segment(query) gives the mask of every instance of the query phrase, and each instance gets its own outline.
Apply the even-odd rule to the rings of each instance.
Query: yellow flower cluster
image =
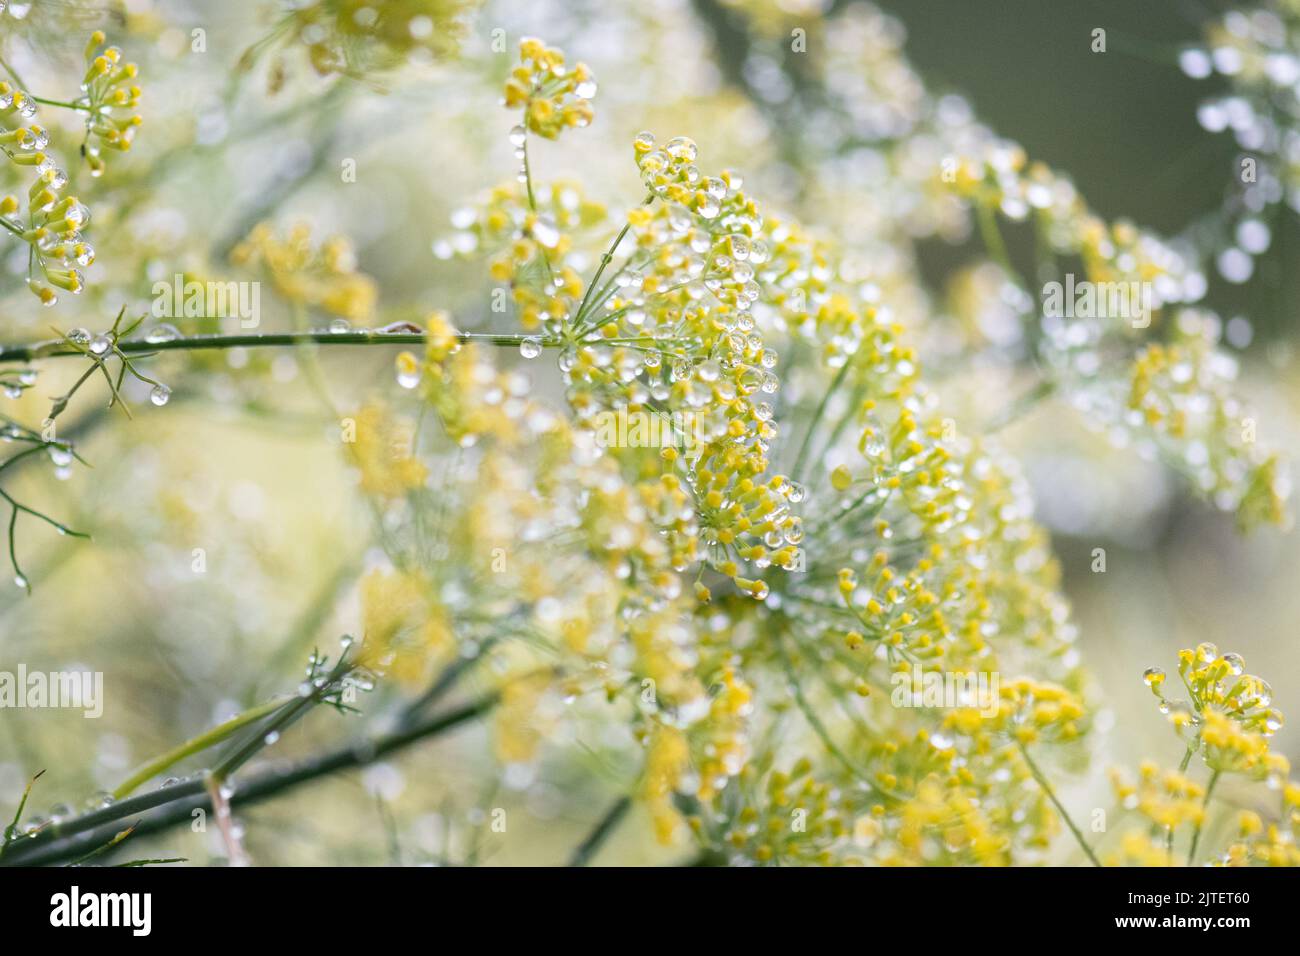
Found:
[[[812,762],[803,758],[787,771],[773,770],[763,775],[751,764],[737,778],[728,797],[733,804],[725,818],[693,811],[686,819],[697,840],[719,854],[723,860],[762,865],[827,865],[837,861],[837,848],[845,843],[851,828],[844,795],[832,785],[814,778]]]
[[[524,38],[520,44],[520,62],[512,71],[505,85],[504,104],[507,108],[524,108],[524,125],[512,136],[519,148],[523,147],[524,128],[548,139],[556,139],[565,128],[590,126],[594,113],[590,100],[596,94],[596,83],[588,67],[582,62],[566,68],[564,54],[534,38]]]
[[[142,124],[142,117],[134,111],[139,104],[142,91],[137,83],[138,69],[136,64],[122,61],[122,51],[114,45],[99,51],[106,39],[102,32],[95,31],[85,49],[87,68],[82,87],[85,92],[80,102],[87,112],[87,143],[83,153],[93,175],[101,175],[105,167],[100,147],[125,152],[131,148],[136,130]]]
[[[1281,524],[1286,521],[1284,502],[1290,491],[1274,457],[1257,444],[1253,426],[1232,389],[1237,363],[1218,348],[1221,321],[1200,309],[1170,307],[1198,302],[1207,283],[1196,262],[1154,235],[1127,222],[1107,223],[1089,211],[1070,183],[1038,163],[1026,170],[1023,151],[1013,144],[995,144],[981,160],[964,160],[958,169],[954,188],[984,216],[1034,217],[1041,234],[1057,254],[1081,257],[1086,280],[1130,291],[1128,308],[1099,308],[1068,318],[1050,311],[1042,317],[1042,353],[1057,380],[1094,427],[1129,432],[1137,443],[1154,442],[1171,466],[1188,474],[1195,489],[1222,509],[1235,511],[1244,527],[1262,522]],[[1134,355],[1127,384],[1108,370],[1103,355],[1157,318],[1171,315],[1170,345],[1151,344]],[[1127,402],[1119,393],[1127,385]]]
[[[574,314],[583,289],[576,267],[575,233],[587,233],[607,223],[607,208],[587,197],[580,183],[570,180],[558,180],[536,188],[532,206],[523,184],[516,182],[499,185],[486,194],[475,206],[457,210],[452,217],[458,231],[452,238],[435,243],[435,255],[444,259],[482,249],[501,249],[490,260],[489,273],[494,281],[509,284],[520,325],[530,332]]]
[[[1196,302],[1204,292],[1205,280],[1194,263],[1156,235],[1123,220],[1110,224],[1092,212],[1070,181],[1041,163],[1029,163],[1023,149],[1015,143],[995,140],[974,155],[955,157],[953,169],[942,167],[935,171],[936,179],[972,204],[978,213],[1001,215],[1013,220],[1033,218],[1040,233],[1058,255],[1076,255],[1082,260],[1086,279],[1095,282],[1148,282],[1152,291],[1150,307],[1155,312],[1172,303]],[[1078,332],[1063,335],[1062,346],[1074,346]],[[1107,315],[1097,317],[1104,322],[1121,322],[1125,316]],[[1050,333],[1060,331],[1050,323],[1045,329]]]
[[[1229,133],[1251,163],[1252,176],[1242,195],[1225,204],[1224,213],[1234,226],[1237,259],[1265,251],[1270,243],[1269,208],[1283,202],[1293,211],[1300,211],[1300,161],[1291,145],[1300,126],[1300,95],[1295,86],[1300,73],[1300,8],[1290,0],[1282,0],[1256,10],[1230,10],[1206,26],[1204,46],[1185,49],[1180,54],[1179,63],[1185,73],[1198,81],[1218,73],[1228,90],[1202,103],[1196,114],[1202,127],[1212,133]]]
[[[341,74],[358,78],[370,71],[390,68],[418,57],[429,59],[444,57],[455,53],[468,30],[466,16],[477,4],[468,0],[386,0],[381,5],[369,0],[315,0],[311,2],[286,4],[285,36],[304,45],[312,68],[321,75]]]
[[[420,572],[373,569],[362,579],[360,588],[364,634],[362,665],[409,685],[428,680],[431,668],[437,662],[444,662],[456,643],[446,611],[436,597],[436,590]]]
[[[1171,700],[1163,695],[1165,673],[1158,668],[1149,668],[1143,679],[1161,701],[1161,709],[1179,729],[1195,728],[1212,712],[1230,719],[1244,730],[1266,737],[1271,736],[1283,725],[1282,713],[1272,707],[1273,699],[1271,687],[1263,679],[1245,672],[1245,661],[1240,655],[1233,653],[1220,654],[1216,645],[1205,641],[1193,649],[1181,649],[1178,656],[1180,675],[1191,701]]]
[[[1162,772],[1149,763],[1142,766],[1138,786],[1128,783],[1121,773],[1111,772],[1122,807],[1137,810],[1165,835],[1165,855],[1171,852],[1176,830],[1185,823],[1195,828],[1187,861],[1192,862],[1214,789],[1222,773],[1239,774],[1251,780],[1262,780],[1282,797],[1278,821],[1265,825],[1254,811],[1240,814],[1238,838],[1226,850],[1213,856],[1211,861],[1223,865],[1297,865],[1296,834],[1300,826],[1300,785],[1289,779],[1290,763],[1283,755],[1270,752],[1269,739],[1282,726],[1282,714],[1272,707],[1272,690],[1264,680],[1245,672],[1245,661],[1235,653],[1221,654],[1216,646],[1207,642],[1179,652],[1179,676],[1189,696],[1187,700],[1165,697],[1165,671],[1152,667],[1145,672],[1144,681],[1160,701],[1160,708],[1188,745],[1182,768],[1197,754],[1212,774],[1206,788],[1193,783],[1180,772]],[[1142,864],[1140,856],[1125,851],[1123,862]]]
[[[498,722],[498,733],[522,743],[502,751],[503,760],[533,762],[549,743],[617,713],[630,720],[642,752],[637,787],[663,840],[689,830],[710,858],[736,863],[1012,864],[1045,860],[1063,827],[1037,760],[1081,764],[1091,722],[1075,638],[1046,532],[1035,522],[1027,483],[995,443],[964,436],[922,379],[915,330],[885,303],[872,271],[785,217],[762,215],[735,172],[706,175],[692,141],[640,135],[633,152],[649,196],[618,223],[572,183],[534,184],[529,171],[453,219],[459,232],[435,252],[486,254],[493,278],[510,285],[524,330],[523,358],[558,351],[568,415],[557,415],[533,402],[525,373],[502,371],[461,340],[447,317],[431,323],[427,355],[399,357],[399,380],[422,385],[450,440],[473,460],[474,479],[437,492],[453,529],[445,549],[421,560],[446,596],[459,643],[477,645],[495,630],[519,637],[494,673],[503,682],[544,669]],[[1117,225],[1099,235],[1066,183],[1030,172],[1013,156],[992,177],[1060,226],[1060,250],[1087,255],[1094,276],[1136,277],[1159,283],[1169,303],[1197,293],[1193,270],[1156,239]],[[781,423],[813,420],[789,478],[776,473],[779,349],[807,357]],[[647,446],[605,432],[612,415],[664,417],[695,443]],[[931,705],[923,693],[895,702],[886,688],[898,676],[968,682],[956,700]],[[510,107],[526,107],[556,57],[539,46],[526,60]],[[433,530],[414,524],[403,532],[431,544]],[[827,756],[799,761],[788,742]],[[794,513],[810,497],[816,517]],[[774,565],[792,573],[760,579]]]
[[[1205,789],[1176,771],[1163,771],[1152,762],[1141,763],[1136,783],[1117,770],[1111,770],[1112,786],[1122,809],[1135,811],[1152,824],[1164,831],[1173,830],[1185,824],[1201,825],[1205,817],[1204,799]]]
[[[372,403],[361,408],[347,430],[345,443],[360,473],[360,487],[366,493],[384,499],[400,498],[413,489],[422,487],[428,476],[427,468],[414,453],[412,426],[398,421],[381,405]]]
[[[1179,333],[1168,344],[1154,343],[1139,351],[1132,365],[1127,407],[1138,416],[1143,430],[1161,444],[1166,458],[1187,473],[1197,489],[1222,509],[1235,511],[1243,528],[1262,522],[1281,524],[1286,520],[1285,503],[1290,487],[1275,454],[1265,451],[1257,440],[1255,418],[1229,388],[1236,375],[1236,362],[1213,348],[1212,330],[1216,324],[1204,316],[1186,313],[1178,318]]]
[[[1239,816],[1237,839],[1229,846],[1218,862],[1230,866],[1255,865],[1300,867],[1300,783],[1288,782],[1282,790],[1280,821],[1266,823],[1253,811],[1243,811]]]
[[[316,309],[351,322],[364,322],[372,316],[377,296],[377,289],[372,279],[358,271],[354,252],[349,242],[343,237],[330,237],[317,245],[313,240],[311,228],[305,224],[296,224],[282,237],[270,224],[261,223],[231,252],[231,261],[237,265],[261,269],[269,278],[277,292],[290,302],[306,308]]]
[[[915,241],[930,235],[964,241],[976,225],[992,260],[979,268],[987,292],[980,300],[981,322],[970,322],[970,347],[994,347],[1022,356],[1030,346],[1055,391],[1081,413],[1084,422],[1120,442],[1150,442],[1152,426],[1130,415],[1124,400],[1127,365],[1116,360],[1148,324],[1170,325],[1174,306],[1196,304],[1207,291],[1206,250],[1185,242],[1170,242],[1127,221],[1108,222],[1092,212],[1070,179],[1040,163],[1030,162],[1022,148],[981,124],[964,98],[931,92],[903,53],[904,28],[899,20],[868,3],[849,5],[822,18],[799,13],[798,24],[817,55],[788,99],[771,104],[757,86],[749,91],[755,107],[800,148],[784,157],[800,168],[804,203],[845,236],[854,273],[871,285],[871,302],[888,301],[923,346],[952,347],[952,326],[937,322],[931,295],[917,273]],[[1232,247],[1219,251],[1220,271],[1234,283],[1245,280],[1238,263],[1266,250],[1271,236],[1262,205],[1285,200],[1300,209],[1298,180],[1275,169],[1283,162],[1284,131],[1297,125],[1294,40],[1300,30],[1300,15],[1290,1],[1257,17],[1231,12],[1211,32],[1209,50],[1186,50],[1180,58],[1191,76],[1223,72],[1234,92],[1201,108],[1201,121],[1216,130],[1231,128],[1244,152],[1261,156],[1258,184],[1233,197],[1226,212],[1239,218]],[[1129,290],[1140,300],[1141,314],[1057,315],[1011,268],[999,230],[999,217],[1030,224],[1037,236],[1036,270],[1062,278],[1075,258],[1082,261],[1079,279]],[[768,55],[779,56],[795,15],[772,0],[755,0],[732,11]],[[1260,454],[1249,480],[1250,498],[1231,506],[1246,523],[1283,520],[1275,489],[1283,484],[1267,454]],[[1204,452],[1195,440],[1174,444],[1166,436],[1155,436],[1177,467]],[[1233,470],[1231,457],[1211,467]],[[810,301],[804,319],[820,307]]]
[[[80,270],[94,262],[94,249],[80,234],[90,221],[90,210],[75,197],[62,195],[69,177],[47,150],[50,135],[43,127],[29,122],[36,112],[36,103],[29,94],[0,81],[0,148],[14,168],[36,173],[27,191],[27,210],[25,218],[21,213],[22,205],[17,195],[0,196],[0,226],[30,246],[32,267],[29,271],[28,286],[44,305],[51,306],[57,302],[57,289],[78,294],[85,288],[85,278]]]

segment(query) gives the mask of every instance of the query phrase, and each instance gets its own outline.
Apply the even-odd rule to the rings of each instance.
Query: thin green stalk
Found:
[[[1009,254],[1000,230],[997,224],[996,217],[992,207],[984,204],[978,204],[976,217],[981,237],[988,252],[1002,268],[1010,278],[1017,279],[1017,274],[1011,262]]]
[[[1195,826],[1187,858],[1187,865],[1192,866],[1201,837],[1204,814],[1207,809],[1212,794],[1221,774],[1220,770],[1214,770],[1208,782],[1202,803],[1202,821],[1198,822]]]
[[[188,757],[201,752],[225,740],[242,728],[269,715],[294,698],[280,697],[246,711],[174,748],[140,767],[111,793],[115,801],[129,796],[139,786]]]
[[[273,712],[266,723],[248,735],[243,742],[236,744],[212,769],[210,775],[219,784],[277,739],[281,733],[315,706],[324,701],[327,695],[338,690],[339,682],[356,669],[356,664],[344,654],[327,675],[304,696],[295,697],[282,707]]]
[[[597,287],[604,272],[612,260],[619,246],[632,226],[629,219],[623,226],[608,249],[602,256],[597,270],[585,293],[573,318],[573,323],[575,327],[580,324],[593,291]],[[654,201],[655,197],[651,192],[641,205],[648,205]]]
[[[1059,799],[1047,779],[1030,756],[1027,748],[1023,743],[1017,742],[1018,747],[1036,781],[1049,798],[1073,835],[1076,841],[1092,865],[1098,867],[1102,865]]]
[[[79,104],[72,102],[57,100],[32,95],[31,98],[35,102],[46,105],[65,108],[83,112],[89,112],[89,108],[84,104]]]
[[[46,770],[41,770],[30,779],[25,787],[17,809],[11,823],[4,829],[3,838],[0,842],[0,856],[2,856],[14,838],[31,791],[36,781],[44,774]]]
[[[805,696],[802,686],[797,677],[793,663],[789,655],[783,631],[779,627],[775,629],[776,640],[775,645],[780,655],[783,668],[791,686],[796,704],[807,722],[828,752],[848,770],[854,777],[864,781],[875,790],[880,791],[862,771],[841,749],[835,742]]]
[[[161,812],[138,823],[135,832],[140,835],[160,831],[189,821],[194,808],[210,806],[205,780],[193,779],[165,788],[161,788],[47,827],[38,837],[17,842],[2,865],[49,865],[75,858],[113,835],[103,828],[117,826],[116,821],[162,807]],[[240,782],[230,800],[232,807],[260,802],[311,781],[347,769],[370,765],[419,741],[442,734],[489,711],[497,702],[496,694],[471,704],[427,719],[414,726],[379,738],[349,743],[285,770],[267,770]]]
[[[16,70],[10,65],[4,57],[0,56],[0,65],[11,77],[19,88],[26,91],[28,87]]]
[[[572,867],[582,867],[588,864],[625,816],[631,805],[631,797],[623,796],[616,801],[600,819],[589,834],[575,850],[567,864]]]
[[[1056,392],[1057,386],[1056,380],[1044,379],[1013,401],[990,421],[985,427],[985,434],[992,434],[1011,424]]]
[[[811,447],[812,441],[827,409],[830,399],[836,393],[846,377],[851,362],[847,358],[834,377],[820,401],[810,421],[795,460],[791,473],[792,477],[797,481],[802,481],[804,464]]]
[[[299,346],[305,344],[338,345],[422,345],[428,340],[425,332],[407,332],[389,333],[378,330],[352,330],[335,333],[324,329],[295,332],[239,334],[212,334],[185,336],[161,342],[152,342],[142,339],[118,342],[116,347],[119,352],[126,354],[215,349]],[[23,345],[0,347],[0,362],[24,362],[36,359],[84,356],[84,351],[71,347],[65,339],[53,339]],[[458,332],[455,339],[462,343],[473,343],[516,348],[526,339],[538,339],[531,335]],[[562,344],[558,339],[541,338],[539,343],[545,348],[558,348]]]

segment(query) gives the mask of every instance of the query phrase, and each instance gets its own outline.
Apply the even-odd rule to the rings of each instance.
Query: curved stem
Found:
[[[1102,865],[1059,799],[1048,781],[1035,762],[1031,758],[1027,749],[1023,743],[1017,742],[1018,747],[1035,780],[1049,798],[1092,865],[1098,867]]]
[[[290,698],[280,697],[248,710],[221,724],[212,728],[141,766],[111,793],[115,800],[120,800],[130,795],[136,788],[187,757],[198,753],[226,739],[238,730],[268,715],[283,706]]]
[[[822,420],[832,397],[838,390],[845,378],[851,362],[847,359],[837,372],[822,397],[809,423],[790,473],[794,479],[799,481],[803,481],[803,470],[813,439]]]
[[[592,280],[588,285],[585,293],[573,318],[573,326],[578,327],[581,323],[593,292],[599,284],[602,276],[612,260],[624,238],[630,230],[632,224],[630,218],[623,226],[605,253],[603,253],[597,270]],[[648,205],[654,201],[655,193],[649,193],[641,205]]]

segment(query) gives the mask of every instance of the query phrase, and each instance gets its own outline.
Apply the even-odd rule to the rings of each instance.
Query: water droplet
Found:
[[[526,129],[521,125],[516,125],[509,131],[509,140],[512,146],[519,148],[523,147],[526,141],[527,135]]]
[[[14,577],[14,584],[20,589],[25,590],[29,590],[29,583],[27,578],[23,574],[19,574]]]
[[[687,163],[693,163],[697,159],[698,150],[696,145],[690,138],[679,136],[669,140],[665,147],[665,151],[673,158]]]
[[[545,248],[554,249],[559,243],[561,234],[553,219],[547,216],[538,216],[530,229],[534,239]]]
[[[532,359],[538,357],[542,351],[542,345],[540,339],[533,337],[525,337],[520,344],[520,353],[525,359]]]
[[[330,323],[328,327],[329,332],[335,334],[340,334],[345,333],[351,330],[351,325],[346,319],[340,318],[335,318]]]
[[[180,332],[175,326],[168,324],[160,324],[150,330],[146,336],[146,341],[155,344],[177,340],[180,336]]]
[[[100,334],[89,340],[88,348],[91,353],[97,355],[102,355],[109,351],[112,346],[112,340],[106,335]]]
[[[170,398],[171,390],[167,385],[159,384],[153,387],[150,393],[150,399],[153,404],[157,406],[163,406],[167,404]]]
[[[409,352],[400,352],[396,359],[396,375],[399,386],[406,389],[413,389],[419,384],[421,373],[420,364],[415,355]]]

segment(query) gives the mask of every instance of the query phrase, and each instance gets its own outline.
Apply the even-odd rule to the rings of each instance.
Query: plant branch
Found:
[[[1193,865],[1202,832],[1203,820],[1203,815],[1202,820],[1197,822],[1195,826],[1187,858],[1187,865]],[[1205,792],[1202,805],[1202,814],[1206,811],[1213,792],[1220,777],[1221,771],[1214,770],[1209,780]]]
[[[141,785],[187,757],[201,752],[226,739],[247,725],[263,718],[285,705],[290,698],[281,697],[267,702],[242,713],[219,725],[212,728],[143,765],[112,792],[113,799],[120,800],[128,796]]]
[[[589,834],[575,850],[570,858],[568,865],[572,867],[581,867],[587,865],[623,819],[631,805],[631,797],[623,796],[616,801],[600,819]]]
[[[139,822],[134,832],[141,834],[161,831],[190,820],[193,809],[212,809],[204,779],[194,779],[141,795],[46,828],[38,836],[15,844],[0,865],[48,865],[70,860],[113,835],[118,820],[162,807],[163,811]],[[497,703],[496,694],[375,739],[362,739],[281,770],[267,770],[239,783],[229,801],[232,807],[250,805],[275,797],[302,784],[347,769],[366,766],[407,747],[450,730],[487,712]]]
[[[1027,747],[1017,740],[1017,745],[1032,775],[1040,787],[1049,798],[1079,845],[1093,866],[1101,867],[1102,865],[1059,799],[1045,776],[1030,756]]]
[[[161,342],[152,342],[142,339],[117,342],[116,351],[126,354],[237,348],[288,347],[308,344],[327,345],[422,345],[428,340],[425,332],[387,332],[377,329],[337,332],[314,330],[296,332],[185,336]],[[84,356],[84,351],[71,347],[65,339],[52,339],[25,345],[0,347],[0,362],[25,362],[37,359]],[[459,332],[455,336],[460,343],[473,343],[516,348],[526,339],[538,340],[543,348],[556,348],[562,344],[558,339],[542,338],[533,335]]]

